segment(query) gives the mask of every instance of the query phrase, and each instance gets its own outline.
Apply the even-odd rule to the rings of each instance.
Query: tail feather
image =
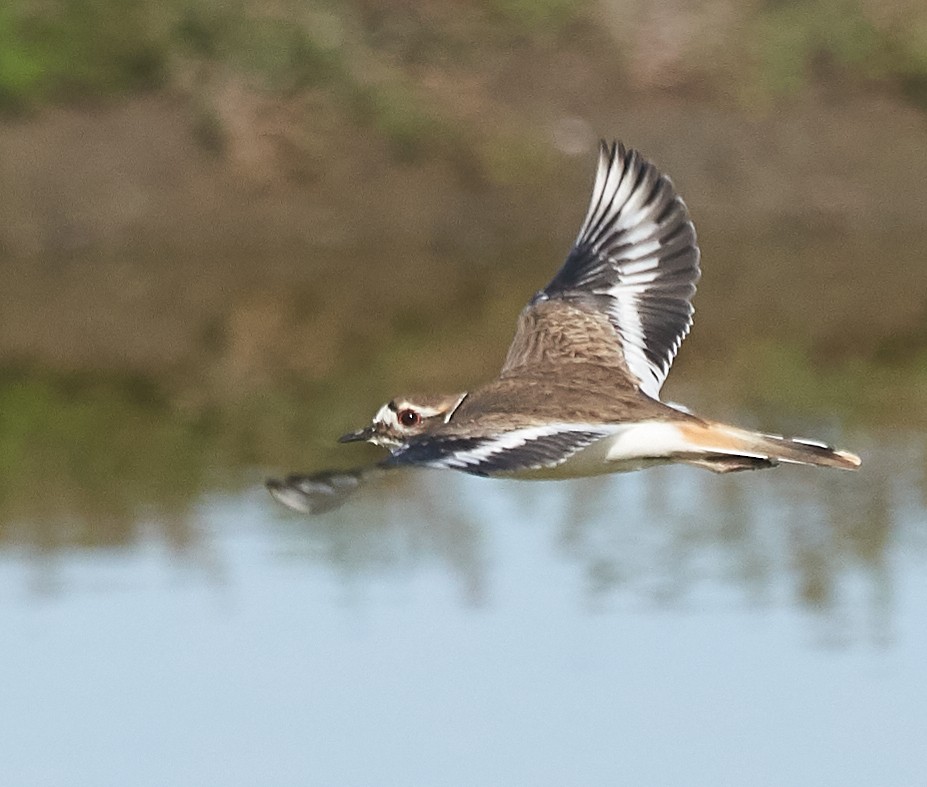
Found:
[[[758,433],[718,423],[710,423],[705,425],[685,426],[686,439],[705,453],[718,458],[709,464],[718,463],[716,468],[704,462],[699,463],[719,472],[768,466],[783,463],[828,467],[851,470],[857,469],[861,463],[860,457],[852,453],[836,449],[819,441]]]

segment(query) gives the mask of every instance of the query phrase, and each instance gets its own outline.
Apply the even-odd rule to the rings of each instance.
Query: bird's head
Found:
[[[448,422],[467,394],[459,393],[449,395],[396,397],[379,409],[368,427],[340,436],[339,442],[367,441],[380,446],[392,449],[403,445],[413,437],[427,433]]]

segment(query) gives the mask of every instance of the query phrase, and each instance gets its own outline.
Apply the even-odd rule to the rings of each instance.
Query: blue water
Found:
[[[140,512],[142,537],[131,547],[40,553],[8,545],[0,555],[0,785],[45,785],[918,785],[927,783],[927,523],[923,440],[898,441],[883,447],[874,437],[858,474],[791,468],[721,478],[685,467],[571,482],[500,482],[433,471],[385,480],[363,491],[340,510],[313,519],[288,514],[256,486],[242,495],[206,497],[182,522],[191,539],[179,544],[166,539],[164,524]]]

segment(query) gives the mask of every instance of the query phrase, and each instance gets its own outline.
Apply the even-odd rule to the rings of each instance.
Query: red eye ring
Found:
[[[400,424],[405,427],[412,427],[418,425],[421,421],[421,417],[419,413],[411,409],[403,409],[398,413],[397,418]]]

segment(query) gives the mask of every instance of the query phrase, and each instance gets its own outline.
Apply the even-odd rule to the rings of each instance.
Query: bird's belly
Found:
[[[556,466],[515,472],[505,476],[527,480],[562,479],[585,477],[620,472],[627,472],[675,461],[680,454],[690,452],[691,448],[680,429],[675,424],[655,421],[615,426],[612,433],[576,453],[564,462]]]

